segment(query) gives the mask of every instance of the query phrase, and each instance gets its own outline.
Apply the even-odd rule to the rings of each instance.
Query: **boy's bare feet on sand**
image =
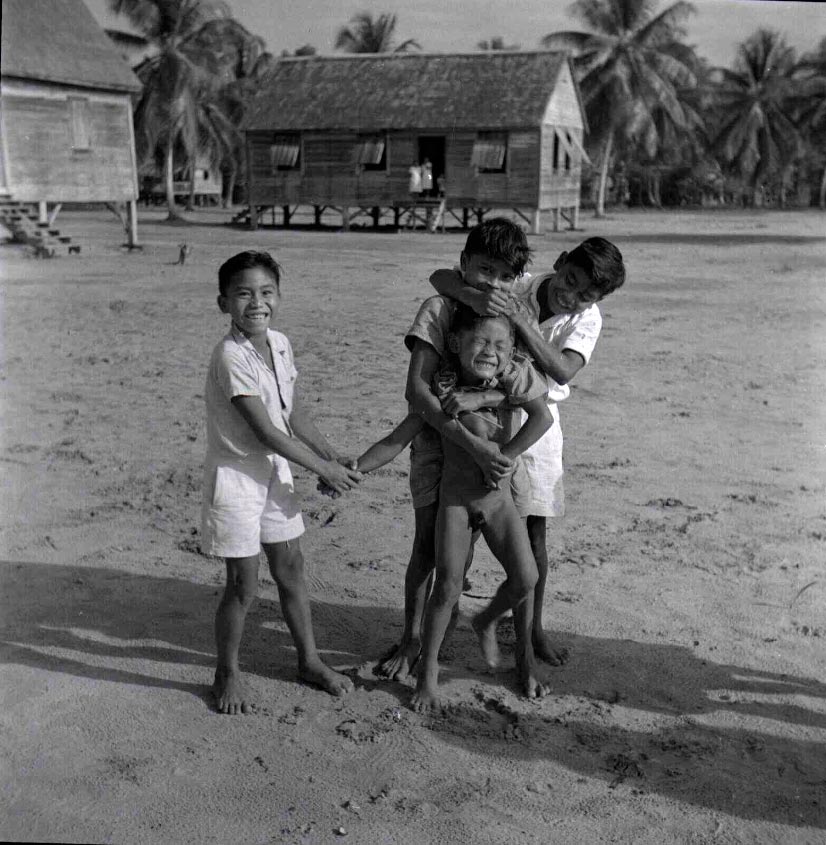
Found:
[[[561,646],[554,646],[547,634],[543,631],[535,632],[532,635],[532,643],[536,657],[553,666],[560,666],[567,662],[569,655],[568,649]]]
[[[547,687],[540,679],[535,660],[532,657],[519,662],[517,665],[517,672],[518,682],[522,692],[527,698],[532,699],[541,698],[548,694],[549,691]]]
[[[246,691],[239,672],[232,670],[216,668],[212,692],[215,702],[217,712],[230,715],[245,714],[249,713],[251,704],[246,697]]]
[[[425,713],[443,709],[441,700],[439,699],[437,677],[420,677],[416,689],[411,697],[409,705],[414,712]]]
[[[330,668],[320,660],[306,664],[299,669],[299,678],[306,683],[316,686],[334,696],[342,696],[353,690],[354,686],[350,678]]]
[[[392,647],[381,659],[376,668],[376,674],[392,680],[403,681],[412,674],[420,654],[420,642],[416,640],[403,640],[398,645]]]
[[[496,626],[495,622],[486,626],[480,623],[478,615],[471,620],[472,627],[477,636],[482,653],[486,664],[490,670],[495,670],[499,668],[501,661],[501,656],[496,636]]]

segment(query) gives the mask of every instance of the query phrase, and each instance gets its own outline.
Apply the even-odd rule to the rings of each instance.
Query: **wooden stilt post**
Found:
[[[537,235],[541,234],[541,212],[539,208],[535,208],[533,212],[532,231],[533,234]]]
[[[372,212],[373,224],[375,228],[378,228],[380,219],[380,207],[376,206],[372,208]]]
[[[38,223],[43,224],[48,224],[48,209],[46,201],[38,201]]]
[[[400,224],[401,211],[398,207],[394,207],[394,228],[398,228]]]
[[[463,228],[467,229],[469,222],[469,210],[467,207],[463,207],[462,212],[462,222]]]
[[[129,249],[135,249],[138,245],[137,210],[137,204],[136,200],[131,200],[127,202],[127,215],[128,219],[127,234],[127,245]]]
[[[572,208],[571,224],[571,228],[574,230],[578,229],[579,208],[579,204],[577,202]]]
[[[249,228],[252,230],[257,230],[259,224],[258,211],[256,204],[251,203],[249,207]]]
[[[321,226],[321,221],[322,213],[320,205],[314,205],[314,220],[316,226]]]
[[[282,206],[283,218],[283,224],[285,228],[289,227],[290,223],[291,214],[289,205]]]
[[[350,227],[350,210],[348,206],[342,206],[342,229],[345,231],[349,231]]]
[[[552,212],[553,226],[553,232],[559,232],[560,216],[560,211],[559,207],[555,207]]]

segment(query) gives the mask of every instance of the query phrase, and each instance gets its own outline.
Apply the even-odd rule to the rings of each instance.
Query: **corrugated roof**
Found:
[[[327,130],[360,128],[366,130],[442,127],[491,129],[539,125],[566,55],[554,52],[501,52],[466,54],[365,54],[337,57],[309,57],[281,59],[261,85],[260,93],[252,100],[243,128],[251,130]]]
[[[140,90],[140,83],[83,2],[79,0],[2,0],[2,52],[0,56],[0,72],[5,76],[60,83],[106,90],[131,91]]]

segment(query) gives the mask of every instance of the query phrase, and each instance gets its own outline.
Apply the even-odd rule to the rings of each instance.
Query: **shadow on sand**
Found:
[[[425,722],[445,740],[478,755],[481,741],[490,755],[532,764],[543,761],[607,782],[610,787],[628,787],[750,819],[826,828],[826,753],[815,732],[826,728],[826,685],[818,681],[715,663],[682,646],[580,636],[562,636],[572,655],[569,664],[551,673],[553,693],[544,702],[525,703],[488,676],[479,675],[472,699]],[[97,568],[16,562],[0,563],[1,661],[98,680],[181,690],[207,702],[208,686],[97,665],[105,658],[130,658],[201,667],[210,681],[214,658],[212,620],[222,586]],[[319,646],[331,664],[354,664],[379,653],[398,629],[399,609],[344,606],[315,602],[312,609]],[[244,671],[284,681],[295,681],[294,651],[284,624],[271,625],[280,615],[273,585],[265,584],[248,620],[244,649]],[[477,651],[471,632],[460,628],[450,645],[444,680],[475,675],[463,668]],[[368,692],[378,686],[405,701],[407,693],[398,683],[362,682]],[[640,710],[648,714],[643,730]]]

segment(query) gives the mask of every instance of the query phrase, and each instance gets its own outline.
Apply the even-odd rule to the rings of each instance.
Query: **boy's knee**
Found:
[[[464,576],[462,573],[456,577],[438,577],[434,586],[434,599],[437,603],[446,604],[452,604],[458,601],[462,591]]]
[[[297,573],[303,572],[304,561],[298,540],[274,544],[265,549],[272,577],[278,581],[294,578]]]
[[[530,570],[517,573],[512,577],[512,590],[520,596],[526,596],[532,593],[538,582],[538,574],[535,568],[531,568]]]

